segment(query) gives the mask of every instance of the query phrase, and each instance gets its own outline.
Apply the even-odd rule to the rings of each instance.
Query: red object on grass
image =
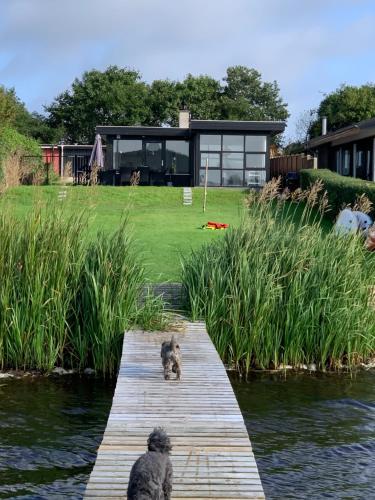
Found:
[[[214,227],[216,229],[225,229],[229,227],[229,224],[216,222],[210,221],[207,224],[208,227]]]

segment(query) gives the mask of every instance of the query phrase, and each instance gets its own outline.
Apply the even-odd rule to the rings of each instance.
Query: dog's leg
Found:
[[[171,462],[168,460],[166,473],[163,485],[164,500],[171,500],[172,484],[173,471]]]
[[[171,361],[169,361],[165,363],[164,368],[164,376],[165,380],[169,380],[171,375],[172,369],[172,365]]]
[[[181,367],[180,363],[177,363],[176,368],[176,379],[179,380],[181,379]]]

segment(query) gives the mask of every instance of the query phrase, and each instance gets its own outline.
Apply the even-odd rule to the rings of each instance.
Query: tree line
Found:
[[[133,69],[110,66],[105,71],[91,70],[86,72],[44,108],[44,113],[30,113],[16,95],[15,90],[0,86],[0,125],[13,127],[19,132],[35,139],[41,143],[55,143],[63,140],[68,143],[92,143],[96,125],[178,126],[178,110],[185,108],[189,109],[193,119],[248,120],[286,120],[289,116],[287,103],[283,100],[277,81],[265,82],[257,70],[243,66],[234,66],[227,68],[225,76],[220,81],[208,75],[187,75],[182,81],[156,80],[149,84],[143,80],[141,74]],[[375,116],[375,84],[369,83],[358,87],[343,85],[324,97],[317,109],[305,111],[298,121],[298,131],[295,146],[301,149],[307,140],[321,134],[321,116],[327,116],[329,131]]]
[[[13,91],[2,88],[0,92],[0,121],[5,113],[5,118],[21,132],[45,143],[57,142],[62,139],[67,142],[88,143],[92,142],[96,125],[133,125],[156,126],[178,126],[178,111],[183,107],[189,108],[193,119],[252,120],[286,120],[289,115],[286,102],[282,99],[277,81],[265,82],[257,70],[243,66],[229,67],[222,81],[207,75],[194,76],[189,73],[183,81],[155,80],[150,84],[144,81],[138,71],[110,65],[105,71],[92,70],[85,72],[81,78],[76,78],[70,88],[61,93],[49,105],[45,106],[45,115],[29,113]],[[7,111],[2,112],[1,99],[12,102]]]

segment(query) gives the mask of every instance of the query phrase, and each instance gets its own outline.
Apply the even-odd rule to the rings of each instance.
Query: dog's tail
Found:
[[[156,451],[162,453],[169,453],[172,449],[170,439],[164,429],[159,427],[154,429],[152,433],[149,435],[147,443],[149,451]]]

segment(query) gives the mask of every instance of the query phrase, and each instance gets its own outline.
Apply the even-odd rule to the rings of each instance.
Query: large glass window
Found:
[[[223,186],[243,186],[243,170],[223,170],[222,173],[222,180]]]
[[[189,174],[189,141],[166,140],[166,169],[167,173],[174,174]]]
[[[218,153],[201,153],[201,167],[204,168],[206,167],[206,162],[208,159],[208,168],[220,168],[220,154]]]
[[[243,169],[243,163],[244,159],[243,157],[243,153],[223,153],[223,169]]]
[[[264,169],[265,167],[265,154],[259,153],[261,154],[251,153],[247,153],[246,156],[246,168],[249,169]]]
[[[243,151],[244,147],[244,136],[232,135],[223,135],[223,151]]]
[[[266,152],[267,142],[267,138],[266,136],[254,135],[250,135],[246,136],[245,144],[245,148],[247,152],[253,151],[256,152]]]
[[[221,184],[221,171],[219,170],[208,170],[207,185],[210,186],[220,186]],[[205,181],[205,177],[206,173],[205,169],[201,169],[200,172],[200,185],[204,187]]]
[[[221,135],[201,135],[200,138],[200,150],[203,151],[221,151]]]
[[[346,149],[343,151],[342,168],[342,175],[349,176],[351,173],[351,154],[350,150]]]
[[[151,172],[161,173],[163,169],[162,142],[146,142],[145,147],[145,165],[149,168]]]
[[[339,173],[340,173],[341,167],[341,150],[339,149],[340,150],[336,150],[335,155],[335,164],[336,172]]]
[[[257,187],[262,186],[265,184],[266,180],[266,171],[264,170],[260,170],[256,171],[245,171],[245,185],[251,187]]]
[[[260,186],[264,184],[266,180],[266,167],[267,135],[237,135],[233,134],[204,134],[200,136],[200,182],[204,184],[204,169],[208,160],[208,167],[212,173],[209,175],[209,185],[240,186],[247,185],[256,186]]]
[[[114,140],[114,166],[117,170],[122,167],[134,168],[138,168],[142,166],[143,161],[142,144],[142,140],[126,139],[122,140]]]

